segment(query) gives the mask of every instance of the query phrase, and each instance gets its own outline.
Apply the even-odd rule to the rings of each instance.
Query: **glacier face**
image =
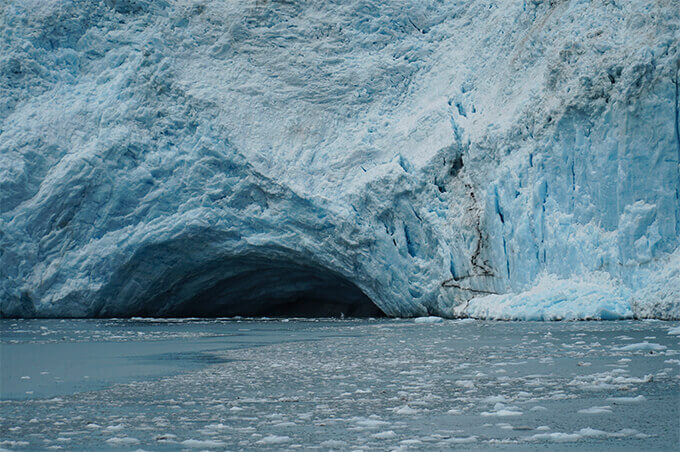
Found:
[[[97,316],[261,313],[291,303],[323,303],[361,312],[369,298],[387,315],[466,315],[491,318],[680,318],[680,194],[679,73],[680,12],[673,0],[613,0],[600,2],[556,0],[282,2],[14,0],[0,5],[0,315],[5,316]]]

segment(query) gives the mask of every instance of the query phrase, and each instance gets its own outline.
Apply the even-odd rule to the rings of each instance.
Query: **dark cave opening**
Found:
[[[273,260],[255,256],[232,258],[193,268],[174,268],[153,284],[154,296],[138,303],[135,315],[158,317],[300,317],[305,318],[328,317],[332,318],[349,317],[363,318],[374,317],[385,317],[385,313],[351,281],[323,267],[300,263],[293,260]]]

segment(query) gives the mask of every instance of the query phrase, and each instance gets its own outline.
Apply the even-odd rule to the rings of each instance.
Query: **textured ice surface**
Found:
[[[615,2],[498,0],[443,2],[428,1],[270,2],[15,0],[0,5],[0,312],[2,316],[252,314],[317,299],[336,310],[362,311],[368,298],[389,315],[468,315],[499,318],[559,318],[680,317],[678,62],[680,12],[675,1],[624,0]]]
[[[628,289],[612,281],[608,274],[586,280],[574,278],[566,280],[559,279],[551,275],[541,277],[533,288],[520,294],[508,295],[490,295],[474,298],[467,304],[456,308],[462,313],[478,318],[484,318],[508,320],[565,320],[586,319],[611,320],[631,318],[634,314],[629,305],[630,293]]]

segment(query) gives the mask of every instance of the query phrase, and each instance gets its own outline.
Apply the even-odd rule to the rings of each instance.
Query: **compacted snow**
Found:
[[[572,0],[237,2],[167,0],[11,0],[0,5],[0,316],[257,315],[284,313],[293,305],[310,316],[326,311],[370,316],[378,308],[388,315],[518,319],[680,317],[680,135],[678,128],[680,10],[674,0],[626,0],[595,2]]]

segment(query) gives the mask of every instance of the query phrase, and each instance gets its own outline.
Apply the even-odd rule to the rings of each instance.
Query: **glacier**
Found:
[[[679,125],[680,10],[674,0],[632,0],[332,1],[324,2],[164,0],[10,0],[0,5],[0,317],[82,317],[202,315],[264,315],[296,309],[363,315],[546,319],[680,318],[680,138]]]

